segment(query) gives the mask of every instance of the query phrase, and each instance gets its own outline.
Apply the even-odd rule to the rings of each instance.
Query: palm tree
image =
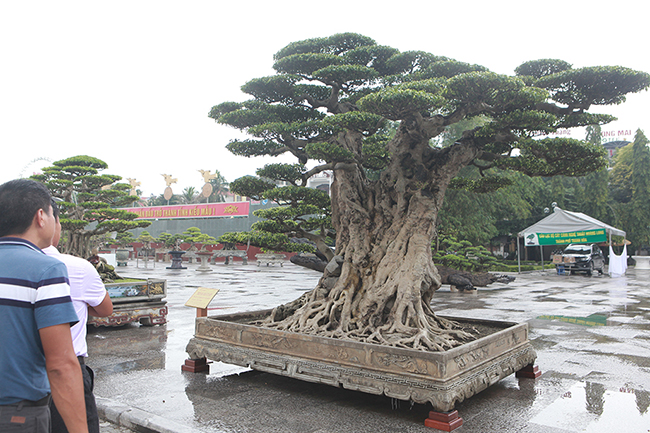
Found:
[[[218,171],[220,170],[215,170],[216,177],[210,180],[210,184],[212,185],[213,189],[212,193],[209,198],[209,202],[225,202],[225,195],[229,190],[228,183],[223,175]]]
[[[184,189],[183,190],[181,196],[183,203],[188,204],[192,203],[194,202],[197,195],[197,192],[195,187],[191,186]]]

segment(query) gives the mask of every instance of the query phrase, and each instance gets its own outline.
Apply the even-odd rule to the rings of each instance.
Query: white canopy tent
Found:
[[[565,245],[569,243],[590,243],[603,242],[602,236],[605,235],[609,241],[610,247],[610,260],[612,251],[612,235],[626,237],[626,232],[580,212],[572,212],[555,207],[552,214],[518,233],[518,238],[524,238],[524,246],[540,246],[540,250],[545,245]],[[518,263],[520,268],[519,240],[517,246]]]

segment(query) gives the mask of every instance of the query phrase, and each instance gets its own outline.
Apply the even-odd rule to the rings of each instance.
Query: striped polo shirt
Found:
[[[37,246],[21,238],[4,237],[0,241],[0,405],[12,404],[24,399],[31,400],[38,400],[46,396],[50,389],[45,366],[45,358],[38,329],[61,324],[74,324],[78,321],[71,299],[66,267],[60,260],[46,256]]]

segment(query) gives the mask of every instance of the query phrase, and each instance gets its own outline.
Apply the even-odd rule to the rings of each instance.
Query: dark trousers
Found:
[[[11,405],[0,405],[0,432],[5,433],[50,433],[50,411],[47,403],[36,406],[29,406],[22,403]]]
[[[95,399],[93,394],[94,384],[94,373],[92,369],[85,364],[82,357],[80,357],[81,368],[83,377],[85,403],[88,428],[89,433],[99,433],[99,419]],[[69,433],[60,415],[53,402],[50,403],[52,427],[51,433]]]

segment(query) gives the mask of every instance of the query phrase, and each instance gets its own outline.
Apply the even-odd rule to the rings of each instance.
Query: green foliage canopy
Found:
[[[99,173],[108,167],[105,162],[93,157],[80,155],[54,162],[52,166],[44,169],[42,174],[33,176],[33,179],[43,182],[50,190],[53,196],[63,200],[59,204],[61,210],[60,223],[65,232],[67,241],[63,248],[65,252],[82,257],[90,256],[91,238],[111,232],[121,233],[132,229],[149,226],[151,221],[137,220],[137,214],[115,208],[129,205],[138,198],[130,195],[131,186],[127,183],[120,183],[121,176]]]
[[[431,135],[438,135],[444,128],[470,116],[484,115],[487,120],[484,126],[468,134],[484,152],[477,158],[488,157],[493,164],[535,175],[546,176],[569,170],[571,175],[582,175],[604,165],[602,155],[593,149],[564,139],[530,140],[535,133],[554,131],[570,122],[573,127],[608,122],[613,118],[584,116],[587,109],[594,105],[618,104],[624,101],[626,94],[646,89],[650,81],[648,74],[621,67],[593,67],[574,69],[566,61],[549,59],[527,62],[516,69],[517,76],[498,75],[481,66],[471,65],[423,52],[400,52],[389,47],[379,46],[369,37],[345,32],[326,38],[316,38],[290,44],[274,56],[277,75],[251,80],[241,88],[255,99],[242,103],[224,103],[214,107],[209,115],[217,121],[244,130],[260,140],[233,141],[228,149],[243,156],[292,153],[303,163],[312,158],[330,163],[341,159],[364,165],[363,156],[322,151],[309,153],[305,151],[307,144],[335,145],[332,139],[340,129],[362,129],[372,135],[381,129],[382,119],[401,120],[413,115],[421,115],[436,124]],[[362,122],[342,120],[351,113],[366,116]],[[563,159],[558,153],[558,149],[570,147]],[[520,158],[513,158],[513,149],[521,149]],[[310,92],[305,86],[320,88],[318,92]],[[580,151],[580,158],[568,157]],[[572,160],[562,165],[562,159]]]
[[[253,98],[244,103],[224,102],[212,108],[208,117],[246,132],[251,138],[233,141],[226,147],[235,154],[247,157],[293,155],[299,164],[271,164],[258,171],[258,179],[247,178],[231,183],[232,192],[256,198],[267,198],[291,209],[266,211],[261,213],[269,222],[257,224],[260,230],[293,235],[319,232],[323,236],[330,231],[331,209],[310,201],[316,197],[293,197],[309,178],[325,171],[360,169],[366,173],[380,173],[390,167],[409,167],[400,174],[409,186],[405,190],[431,193],[447,189],[433,173],[457,172],[466,165],[477,167],[479,177],[455,179],[450,186],[485,193],[511,184],[506,172],[515,171],[531,176],[581,176],[604,168],[607,163],[603,147],[589,142],[563,138],[538,139],[538,135],[556,132],[559,128],[605,124],[615,119],[611,116],[587,113],[592,106],[623,103],[627,94],[647,89],[650,84],[650,74],[618,66],[574,68],[566,61],[555,59],[532,60],[518,67],[513,76],[494,73],[483,67],[420,51],[401,52],[393,48],[379,45],[369,37],[352,33],[293,42],[274,55],[276,75],[254,79],[242,86],[242,91]],[[472,118],[481,120],[458,130],[454,141],[442,146],[432,145],[417,155],[403,148],[422,140],[432,140]],[[399,184],[400,179],[376,176],[358,180],[365,189],[382,182],[384,192]],[[398,135],[391,133],[391,122],[398,122]],[[283,196],[278,192],[288,187]],[[393,160],[400,153],[399,161]]]

